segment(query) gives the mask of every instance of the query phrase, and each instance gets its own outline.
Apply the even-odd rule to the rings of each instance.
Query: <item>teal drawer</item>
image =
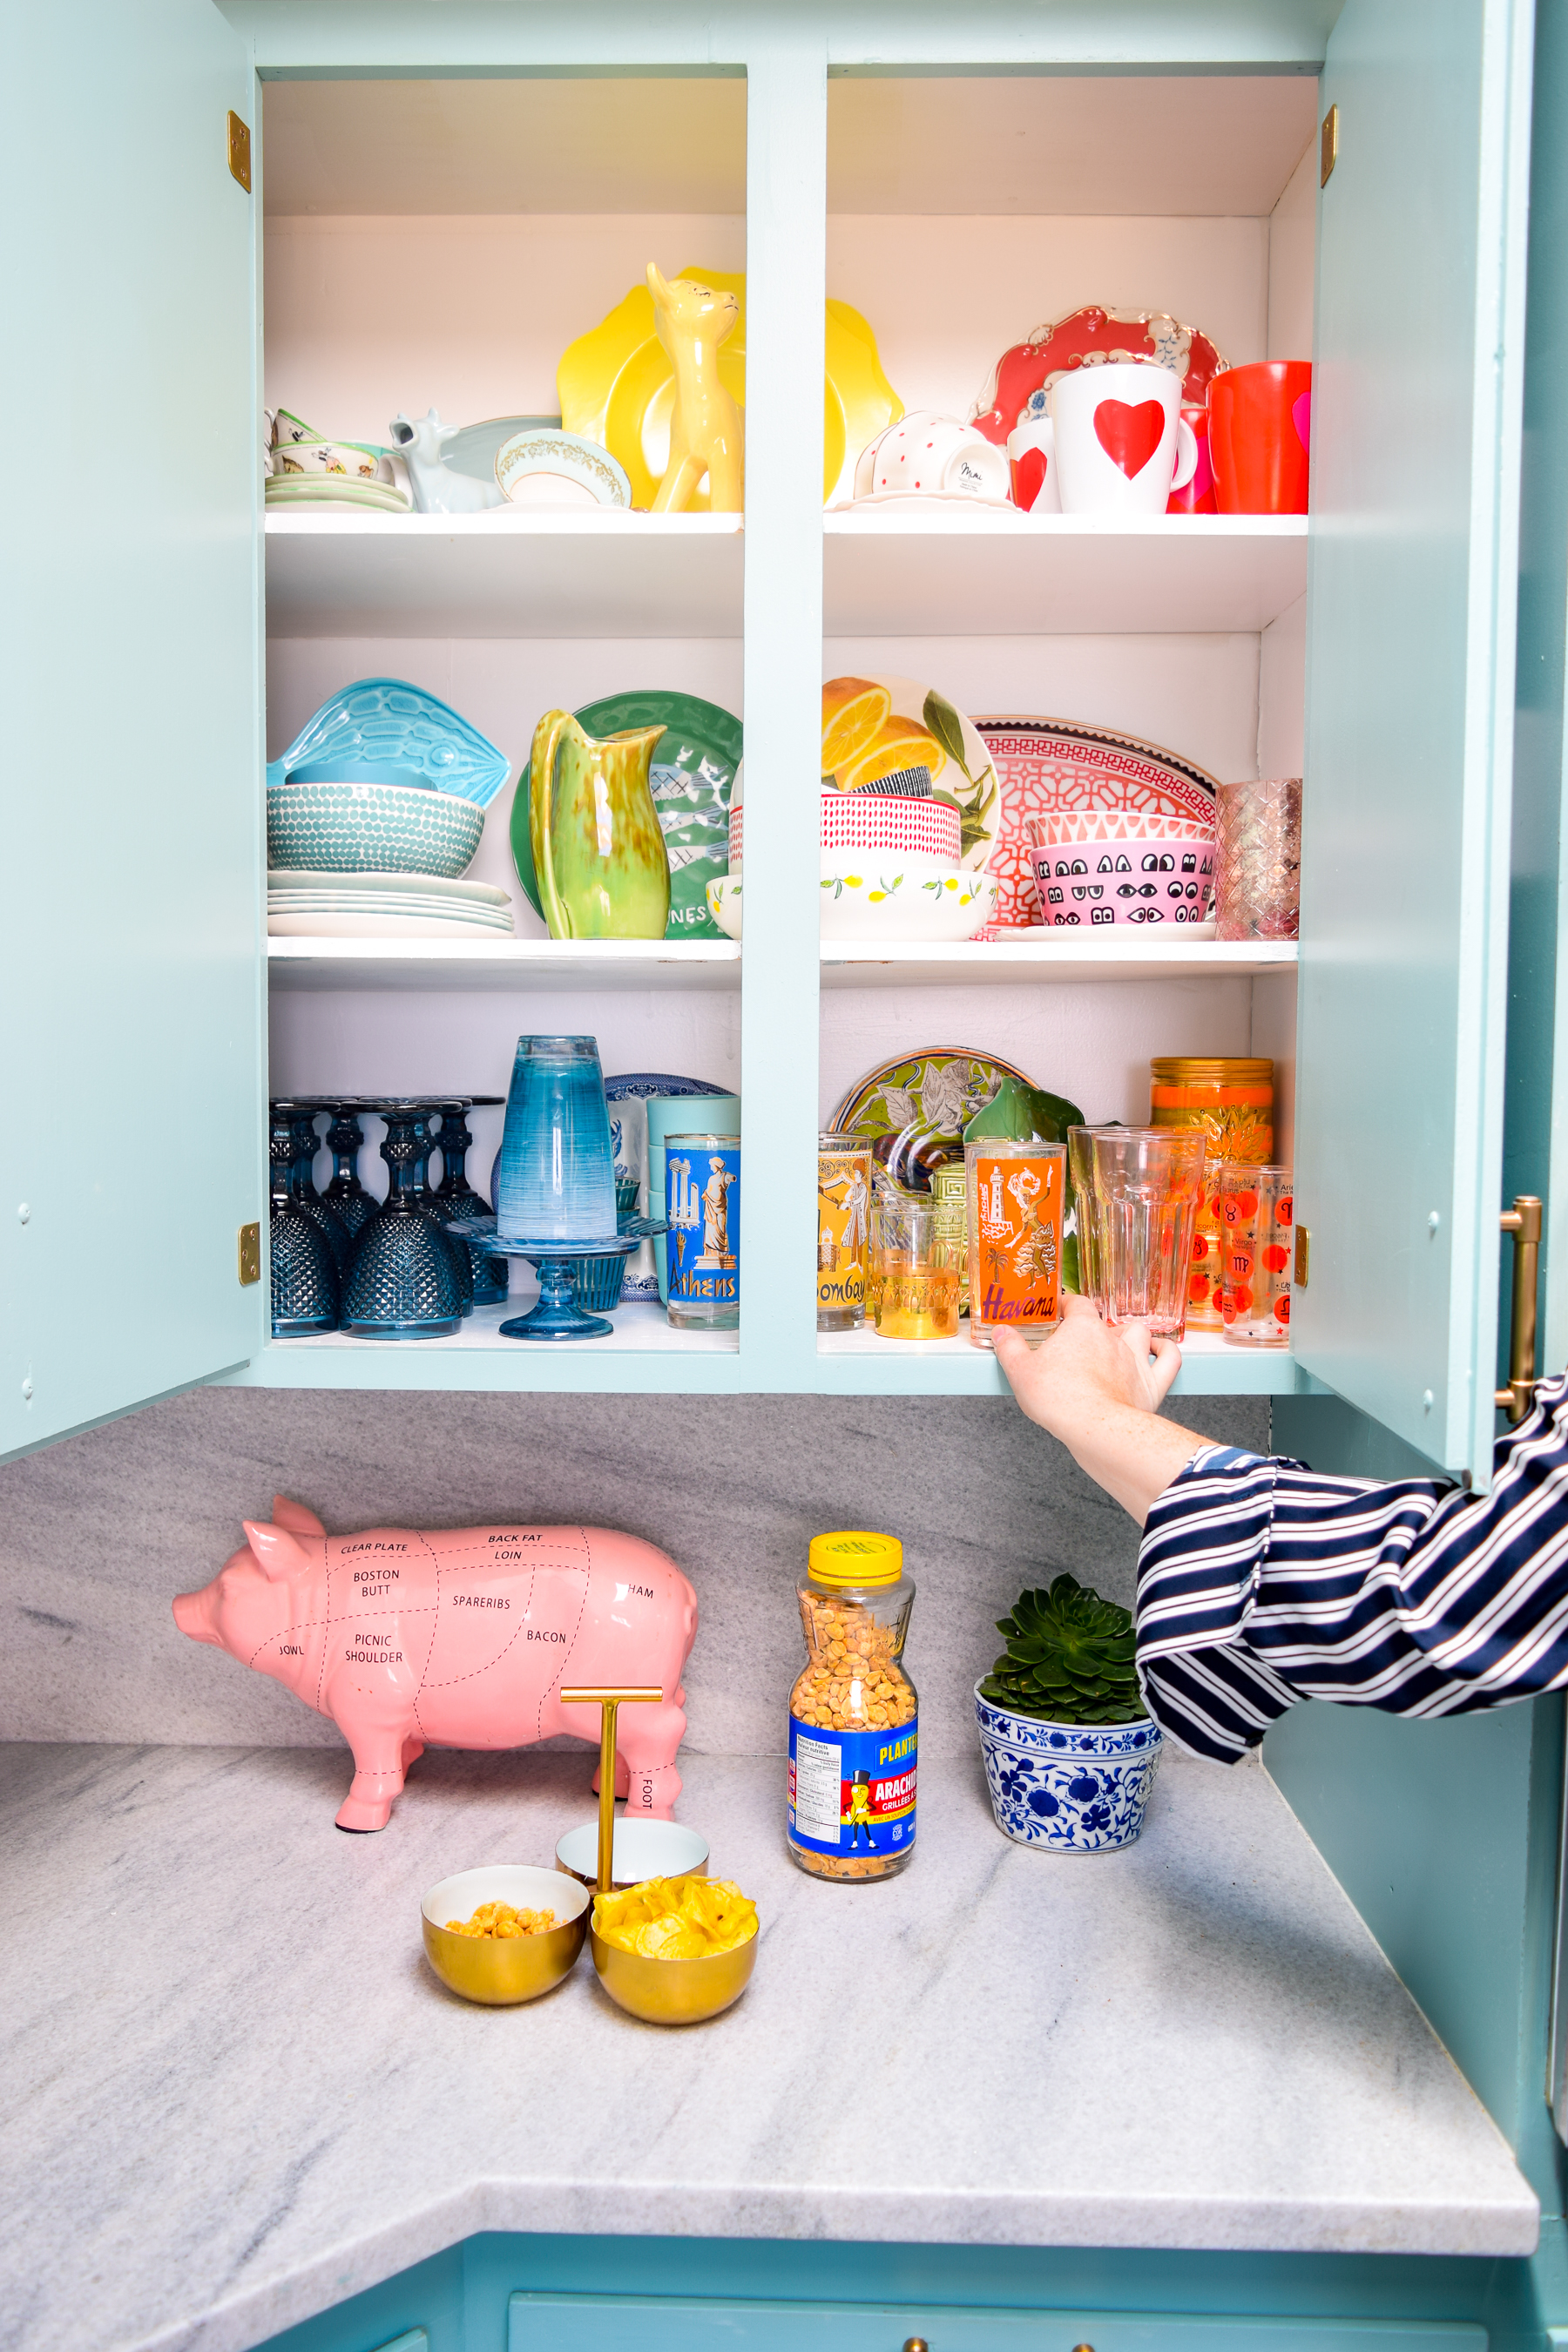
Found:
[[[1488,2332],[1477,2326],[1014,2310],[934,2305],[867,2305],[571,2295],[515,2292],[509,2300],[508,2352],[900,2352],[914,2338],[936,2352],[1488,2352]]]

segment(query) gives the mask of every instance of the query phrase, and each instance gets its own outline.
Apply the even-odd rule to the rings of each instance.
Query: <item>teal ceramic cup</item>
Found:
[[[647,1126],[647,1198],[650,1203],[664,1203],[666,1182],[666,1136],[689,1132],[698,1126],[704,1131],[741,1134],[741,1097],[727,1096],[650,1097],[646,1105]],[[653,1239],[660,1301],[668,1307],[668,1288],[666,1235],[659,1234]],[[650,1209],[650,1215],[662,1214],[662,1206]]]

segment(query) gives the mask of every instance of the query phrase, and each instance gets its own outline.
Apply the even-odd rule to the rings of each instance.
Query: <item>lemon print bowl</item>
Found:
[[[477,803],[437,789],[360,782],[310,782],[269,784],[267,794],[268,866],[339,874],[359,872],[424,874],[454,880],[463,874],[478,850],[486,814]]]
[[[824,941],[848,940],[867,944],[965,941],[994,919],[998,888],[997,878],[978,871],[936,866],[918,857],[881,857],[822,852],[820,936]]]

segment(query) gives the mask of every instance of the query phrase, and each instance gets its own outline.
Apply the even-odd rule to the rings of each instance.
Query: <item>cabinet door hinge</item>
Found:
[[[259,1283],[261,1272],[260,1223],[251,1223],[239,1227],[237,1240],[238,1280],[241,1286],[248,1286]]]
[[[1320,159],[1321,170],[1320,187],[1325,186],[1336,165],[1339,150],[1339,111],[1337,103],[1330,107],[1321,123]]]
[[[227,162],[231,174],[248,194],[252,187],[251,163],[251,133],[247,124],[231,110],[227,113]]]

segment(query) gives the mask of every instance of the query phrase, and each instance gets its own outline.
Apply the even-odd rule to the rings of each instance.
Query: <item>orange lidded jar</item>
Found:
[[[900,1663],[916,1588],[903,1574],[900,1539],[874,1531],[850,1529],[818,1535],[810,1543],[808,1575],[796,1591],[809,1657],[790,1695],[788,1846],[802,1870],[823,1878],[860,1881],[889,1877],[905,1868],[915,1844],[918,1696]]]
[[[1223,1331],[1217,1200],[1219,1166],[1225,1160],[1263,1166],[1273,1161],[1274,1063],[1267,1058],[1169,1056],[1151,1061],[1151,1124],[1156,1127],[1203,1127],[1208,1139],[1205,1189],[1198,1213],[1188,1287],[1186,1330]]]

